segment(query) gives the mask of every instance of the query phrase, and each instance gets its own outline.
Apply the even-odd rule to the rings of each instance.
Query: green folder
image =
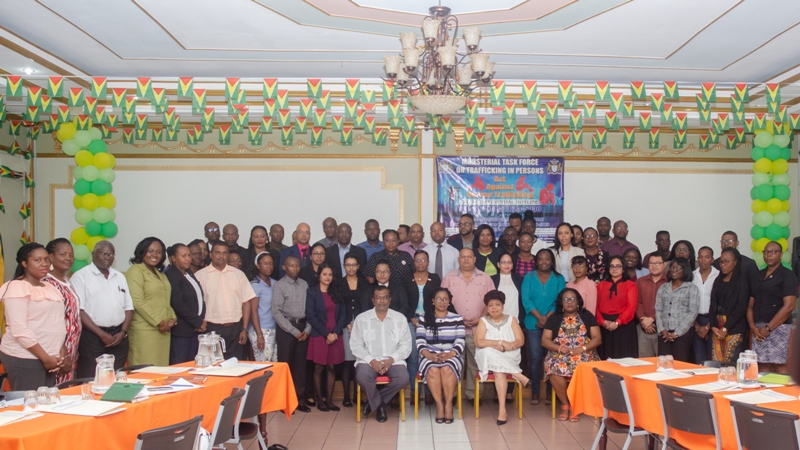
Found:
[[[785,375],[776,373],[768,373],[758,378],[759,382],[770,384],[776,384],[787,385],[793,380],[789,375]]]
[[[123,382],[115,382],[99,400],[105,401],[122,402],[132,403],[135,397],[141,392],[145,385]]]

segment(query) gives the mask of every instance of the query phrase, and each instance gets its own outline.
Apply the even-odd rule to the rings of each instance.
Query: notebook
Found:
[[[132,403],[136,397],[141,392],[145,385],[125,382],[115,382],[99,400],[104,401],[121,402]]]

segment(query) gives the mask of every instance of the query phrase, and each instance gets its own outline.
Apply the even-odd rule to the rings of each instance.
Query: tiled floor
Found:
[[[543,404],[533,406],[526,403],[523,409],[524,419],[519,419],[509,403],[509,421],[503,426],[496,425],[497,404],[488,401],[481,404],[481,418],[476,420],[473,405],[464,405],[463,420],[456,420],[452,425],[436,424],[433,419],[435,407],[421,407],[419,420],[415,421],[413,417],[413,409],[407,405],[406,422],[400,422],[399,411],[389,410],[389,420],[385,423],[377,423],[374,413],[360,423],[355,422],[355,408],[344,408],[339,412],[321,412],[315,409],[310,413],[295,413],[288,422],[284,414],[276,413],[269,416],[269,444],[284,444],[291,450],[444,450],[486,449],[491,450],[519,449],[532,450],[575,450],[590,449],[598,428],[597,422],[591,418],[583,416],[578,423],[562,422],[551,418],[550,409]],[[609,435],[608,450],[618,450],[625,441],[617,435]],[[645,446],[643,438],[635,438],[630,448],[634,450],[643,450]],[[257,442],[246,442],[244,447],[249,450],[258,450]]]

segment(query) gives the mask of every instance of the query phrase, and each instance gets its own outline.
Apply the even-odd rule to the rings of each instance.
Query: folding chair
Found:
[[[417,373],[417,376],[415,378],[415,394],[414,398],[415,402],[414,409],[414,419],[417,420],[418,419],[419,399],[419,384],[422,383],[424,384],[420,373]],[[461,385],[461,381],[459,378],[456,390],[456,394],[458,414],[458,419],[462,419],[462,406]]]
[[[359,383],[356,383],[357,395],[356,410],[357,420],[360,424],[361,418],[361,387]],[[401,420],[405,423],[405,410],[404,393],[404,389],[399,390],[399,400],[401,416]],[[376,385],[384,385],[389,384],[390,380],[388,376],[378,376],[376,379]]]
[[[236,424],[236,420],[240,402],[246,391],[238,388],[233,388],[231,396],[227,397],[221,401],[211,436],[210,441],[211,448],[220,448],[225,449],[224,445],[233,435]]]
[[[667,447],[677,450],[688,450],[674,439],[669,436],[670,428],[690,433],[714,436],[717,450],[721,450],[721,439],[713,395],[706,393],[662,384],[658,384],[659,396],[664,424],[664,437],[662,450],[666,450]]]
[[[138,435],[135,446],[135,450],[192,450],[196,448],[198,437],[203,416],[199,415],[187,421],[164,427],[143,432]]]
[[[19,390],[21,391],[10,391],[0,392],[0,400],[10,401],[13,400],[24,398],[25,391]]]
[[[800,450],[800,418],[797,414],[760,407],[731,400],[731,407],[735,429],[738,449],[763,449]]]
[[[233,437],[225,443],[236,444],[239,450],[243,450],[241,443],[242,440],[249,440],[256,436],[262,450],[268,450],[268,447],[261,434],[259,429],[258,416],[261,412],[261,408],[267,383],[273,372],[269,371],[260,376],[249,380],[246,384],[244,397],[240,403],[233,431]],[[242,419],[252,419],[252,421],[242,422]]]
[[[78,386],[95,381],[93,377],[86,377],[84,378],[78,378],[66,381],[55,386],[59,389],[65,389],[71,387]]]
[[[522,397],[523,385],[510,374],[507,374],[507,380],[516,384],[516,387],[514,392],[515,402],[515,407],[518,411],[518,415],[519,419],[523,419],[522,404],[523,406]],[[475,393],[474,402],[475,416],[477,420],[479,416],[480,397],[479,393],[480,391],[479,387],[482,381],[479,373],[476,377],[476,386],[479,386]],[[494,383],[495,381],[494,373],[489,373],[485,382],[490,383]],[[500,399],[500,401],[504,401],[504,399]]]
[[[647,447],[647,436],[651,433],[641,428],[635,426],[635,422],[624,378],[621,376],[593,368],[599,387],[603,404],[604,413],[600,428],[593,444],[592,450],[597,450],[601,438],[606,430],[615,433],[626,434],[627,438],[621,450],[627,450],[634,436],[642,436],[645,440],[645,447]],[[625,426],[614,419],[609,417],[609,411],[626,414],[628,415],[630,424]]]
[[[551,400],[552,419],[556,419],[556,412],[557,408],[556,406],[558,398],[556,394],[555,387],[551,388],[551,396],[552,402]],[[571,382],[571,377],[567,379],[567,383]]]

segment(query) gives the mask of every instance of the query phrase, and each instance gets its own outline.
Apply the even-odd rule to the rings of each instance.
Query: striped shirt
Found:
[[[437,328],[437,336],[434,337],[432,329],[425,327],[425,319],[424,314],[420,315],[418,324],[416,330],[416,345],[418,353],[426,349],[432,353],[439,353],[448,352],[454,350],[460,355],[464,353],[465,349],[465,328],[462,316],[454,313],[448,312],[445,318],[436,318]]]

